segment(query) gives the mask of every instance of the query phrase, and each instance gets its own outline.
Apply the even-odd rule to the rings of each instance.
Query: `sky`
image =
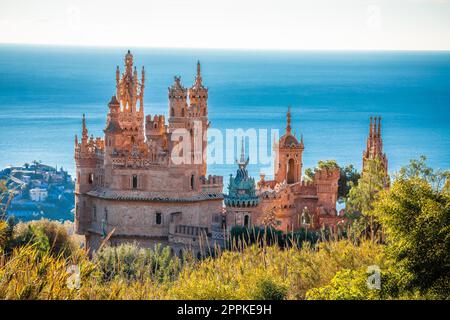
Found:
[[[126,46],[184,48],[266,49],[273,50],[450,50],[450,0],[219,0],[19,0],[0,0],[0,43],[106,46]]]

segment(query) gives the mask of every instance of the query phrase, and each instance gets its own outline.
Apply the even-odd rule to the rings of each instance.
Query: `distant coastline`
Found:
[[[73,217],[72,210],[74,206],[74,183],[70,175],[62,168],[55,168],[36,161],[19,166],[10,166],[0,170],[0,180],[8,190],[9,197],[4,197],[0,205],[6,209],[6,214],[7,218],[11,217],[18,221],[24,221],[37,220],[43,218],[54,220],[58,220],[62,222],[68,220],[73,221]]]

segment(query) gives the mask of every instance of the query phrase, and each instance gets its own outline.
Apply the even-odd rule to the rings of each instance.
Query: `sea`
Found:
[[[282,135],[285,129],[287,107],[291,106],[293,132],[304,139],[303,168],[314,167],[319,160],[335,159],[341,166],[351,164],[360,169],[369,128],[369,116],[381,116],[384,149],[389,161],[389,171],[393,173],[413,159],[425,154],[431,167],[438,169],[450,169],[450,52],[275,51],[251,51],[98,47],[74,47],[15,45],[0,45],[0,167],[19,165],[36,160],[46,164],[61,167],[74,174],[74,135],[80,135],[82,113],[86,114],[88,133],[102,137],[108,109],[107,104],[115,91],[115,71],[118,64],[123,71],[124,55],[129,48],[133,54],[135,65],[146,69],[145,114],[168,114],[168,87],[174,83],[174,76],[180,76],[184,87],[193,85],[197,60],[201,62],[203,82],[209,89],[209,117],[212,128],[220,130],[224,136],[227,129],[279,130]],[[229,174],[234,174],[237,168],[233,161],[218,161],[208,166],[208,174],[224,175],[226,184]],[[268,178],[274,173],[259,161],[251,161],[248,172],[257,179],[262,170]],[[246,152],[250,159],[259,159],[256,149],[247,145]]]

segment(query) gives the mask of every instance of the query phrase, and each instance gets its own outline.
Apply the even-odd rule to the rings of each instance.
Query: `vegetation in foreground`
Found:
[[[376,299],[450,299],[450,189],[448,172],[434,172],[425,165],[425,158],[404,167],[395,178],[389,190],[380,185],[369,191],[367,181],[376,181],[369,168],[347,194],[355,227],[339,235],[325,240],[308,238],[301,245],[281,247],[277,244],[241,242],[238,250],[216,251],[214,256],[199,260],[187,254],[182,258],[171,256],[169,248],[141,249],[132,244],[104,248],[90,260],[59,223],[44,220],[14,226],[13,222],[0,221],[0,298],[5,299]],[[379,268],[381,276],[380,289],[368,288],[369,266]],[[372,194],[361,192],[365,188]]]

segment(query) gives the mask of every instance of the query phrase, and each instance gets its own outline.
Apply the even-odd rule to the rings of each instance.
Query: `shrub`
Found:
[[[311,300],[372,300],[381,298],[381,294],[380,290],[374,289],[369,289],[367,282],[368,275],[363,267],[362,268],[357,270],[353,270],[345,269],[337,272],[329,284],[319,288],[310,289],[306,294],[306,299]]]
[[[254,297],[253,298],[257,300],[283,300],[286,298],[287,292],[287,288],[283,286],[279,285],[278,285],[272,281],[267,279],[266,279],[256,284],[257,285],[256,292]]]
[[[13,236],[11,243],[12,248],[29,244],[36,244],[39,249],[43,252],[50,250],[51,253],[57,256],[62,254],[66,257],[70,257],[72,253],[77,250],[77,246],[68,234],[67,231],[63,225],[56,221],[52,221],[45,219],[24,223],[20,223],[15,226]]]
[[[145,280],[147,277],[158,282],[169,281],[173,279],[178,273],[181,267],[181,262],[178,257],[172,257],[169,247],[163,247],[159,244],[155,246],[153,250],[140,248],[135,244],[123,244],[116,247],[105,247],[94,255],[94,261],[98,266],[103,275],[104,280],[109,281],[115,278],[121,278],[127,281],[134,280]]]

